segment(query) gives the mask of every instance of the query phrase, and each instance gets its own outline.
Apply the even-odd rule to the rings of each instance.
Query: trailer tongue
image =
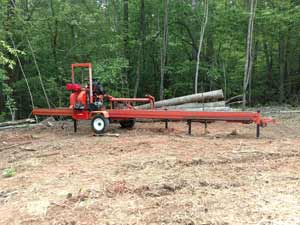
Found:
[[[70,104],[69,108],[58,108],[50,109],[36,108],[31,112],[35,115],[44,116],[66,116],[71,117],[74,121],[74,130],[76,133],[78,120],[91,120],[91,126],[95,133],[100,134],[106,131],[110,122],[116,121],[120,122],[121,126],[127,128],[133,127],[136,119],[160,119],[166,121],[166,128],[168,121],[176,121],[180,120],[187,121],[189,126],[189,134],[191,134],[191,126],[193,121],[198,121],[206,123],[211,122],[220,121],[244,123],[248,124],[251,123],[256,123],[256,136],[260,137],[260,127],[265,127],[268,123],[275,122],[270,118],[262,118],[260,112],[195,112],[176,110],[163,110],[154,108],[154,97],[150,96],[146,96],[145,98],[116,98],[105,94],[100,83],[92,79],[92,67],[90,63],[83,63],[79,64],[72,64],[72,83],[67,84],[67,90],[72,91],[70,98]],[[88,84],[83,88],[78,84],[75,83],[74,70],[77,67],[84,67],[88,68],[89,74]],[[150,109],[137,109],[131,104],[135,102],[150,103]],[[106,99],[110,106],[107,109],[104,105]]]

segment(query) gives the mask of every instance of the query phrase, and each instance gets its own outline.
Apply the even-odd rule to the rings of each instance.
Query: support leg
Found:
[[[260,124],[257,124],[256,131],[256,138],[259,138],[260,136]],[[260,117],[260,110],[257,111],[257,112],[259,115]]]
[[[77,120],[73,119],[74,129],[75,134],[77,131]]]
[[[191,135],[191,127],[192,121],[190,120],[187,121],[188,125],[188,134]]]
[[[256,138],[259,138],[260,136],[260,124],[257,124],[256,131]]]
[[[205,135],[207,132],[208,125],[206,119],[205,121]]]
[[[168,120],[166,120],[165,123],[165,129],[168,129]]]

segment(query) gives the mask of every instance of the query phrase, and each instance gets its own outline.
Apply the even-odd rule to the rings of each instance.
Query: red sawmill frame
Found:
[[[210,122],[221,121],[230,122],[245,123],[243,124],[255,123],[257,126],[257,131],[256,136],[259,137],[260,135],[259,127],[265,127],[269,123],[274,121],[270,118],[262,118],[260,112],[194,112],[174,110],[164,110],[152,109],[148,110],[134,109],[108,109],[104,111],[87,111],[75,110],[68,108],[58,108],[56,109],[34,109],[33,112],[34,115],[48,116],[63,116],[72,117],[75,121],[80,120],[89,120],[93,118],[93,116],[100,114],[109,119],[116,121],[130,119],[158,119],[166,121],[181,121],[179,120],[187,121],[189,126],[189,134],[191,134],[191,124],[193,121]]]
[[[148,95],[144,98],[118,98],[108,95],[103,95],[102,97],[107,99],[109,103],[109,108],[102,108],[98,110],[90,110],[86,108],[82,110],[76,110],[70,104],[70,108],[56,108],[52,109],[40,108],[36,108],[32,110],[33,115],[46,116],[62,116],[71,117],[74,122],[74,131],[77,132],[77,120],[92,120],[92,124],[95,117],[100,115],[111,122],[114,121],[126,121],[138,119],[158,119],[166,122],[166,129],[168,126],[168,121],[187,121],[188,127],[188,133],[191,134],[191,124],[196,121],[200,122],[204,122],[206,128],[208,122],[222,121],[244,123],[244,124],[255,123],[256,125],[256,136],[260,137],[260,127],[265,127],[269,123],[275,122],[272,118],[262,118],[260,112],[200,112],[176,110],[156,109],[154,104],[155,100],[153,96]],[[71,65],[72,71],[72,84],[75,84],[75,75],[74,68],[79,67],[88,68],[89,76],[89,84],[88,88],[82,88],[82,90],[89,95],[88,102],[93,104],[93,94],[92,85],[92,67],[91,63],[80,63]],[[136,109],[132,103],[150,103],[150,109]],[[122,103],[122,107],[118,108],[118,103]]]

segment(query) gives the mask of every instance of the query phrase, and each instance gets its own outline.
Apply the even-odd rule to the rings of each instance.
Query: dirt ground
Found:
[[[61,122],[55,122],[53,127],[41,126],[30,128],[0,131],[0,164],[1,172],[8,168],[16,169],[16,174],[11,177],[0,176],[0,224],[37,224],[77,225],[82,224],[190,224],[300,224],[300,114],[273,115],[279,123],[264,128],[260,139],[255,139],[255,125],[243,125],[218,122],[208,126],[208,133],[204,134],[203,124],[193,123],[193,135],[188,137],[186,122],[169,123],[169,129],[164,129],[164,123],[137,123],[134,129],[128,130],[120,129],[117,123],[112,125],[108,132],[121,134],[119,137],[112,136],[94,137],[88,123],[81,122],[78,133],[74,134],[72,124],[65,122],[63,130]]]

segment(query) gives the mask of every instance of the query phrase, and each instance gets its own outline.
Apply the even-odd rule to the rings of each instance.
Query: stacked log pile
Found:
[[[162,109],[174,110],[195,111],[231,111],[230,107],[226,106],[224,99],[223,91],[221,90],[216,90],[214,91],[206,92],[178,97],[164,100],[155,102],[155,108]],[[135,108],[140,109],[149,109],[151,105],[147,104],[143,104],[145,105],[138,106]]]

